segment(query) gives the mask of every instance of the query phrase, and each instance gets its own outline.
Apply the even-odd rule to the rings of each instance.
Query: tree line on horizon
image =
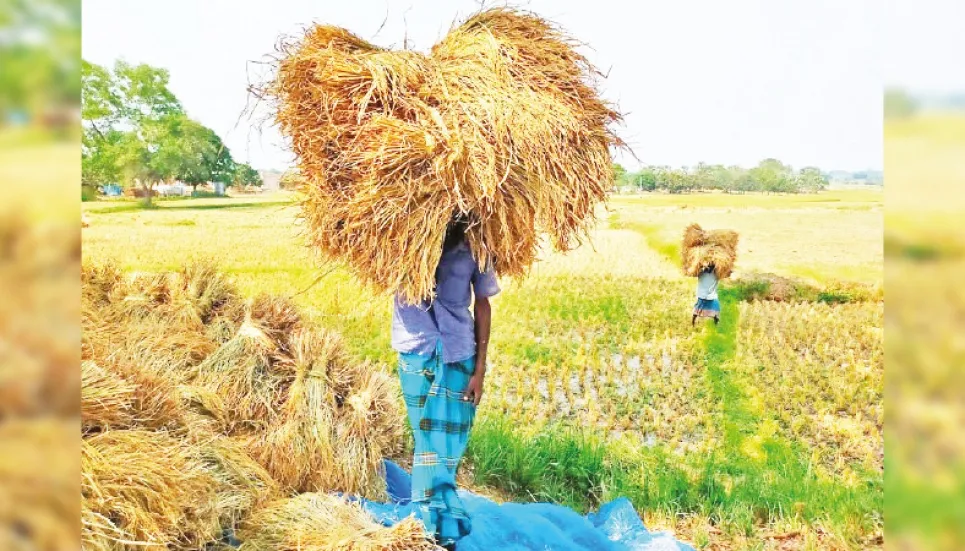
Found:
[[[761,161],[756,167],[748,168],[700,163],[694,167],[647,166],[635,172],[628,171],[619,164],[614,164],[614,184],[618,187],[631,187],[641,191],[660,191],[670,193],[680,193],[715,190],[730,193],[760,192],[765,193],[815,193],[828,188],[828,179],[818,167],[806,167],[796,171],[790,166],[776,159],[770,158]]]

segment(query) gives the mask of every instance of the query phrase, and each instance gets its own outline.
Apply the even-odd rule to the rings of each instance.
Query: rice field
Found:
[[[802,278],[821,288],[841,281],[881,286],[882,193],[873,191],[834,191],[805,196],[662,195],[613,198],[588,244],[566,255],[544,253],[525,279],[502,281],[503,292],[496,298],[486,393],[468,453],[467,480],[507,498],[552,500],[585,510],[620,494],[631,498],[650,528],[669,529],[703,549],[854,549],[882,547],[882,475],[883,302],[867,299],[842,304],[747,302],[735,288],[724,289],[722,325],[689,325],[695,282],[679,273],[677,241],[687,223],[737,230],[742,234],[735,276],[759,271]],[[213,259],[245,294],[271,293],[290,297],[314,323],[342,332],[352,352],[388,367],[395,364],[389,341],[390,301],[361,286],[340,269],[319,265],[305,245],[291,196],[280,193],[266,196],[161,201],[156,209],[142,210],[132,203],[107,201],[84,204],[92,225],[84,231],[84,261],[115,260],[124,271],[150,272],[176,269],[192,258]]]

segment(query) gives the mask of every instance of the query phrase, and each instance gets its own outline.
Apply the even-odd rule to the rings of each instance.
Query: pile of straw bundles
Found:
[[[681,248],[682,260],[682,268],[685,275],[695,277],[712,265],[718,278],[726,278],[730,276],[733,270],[736,259],[739,236],[737,232],[730,230],[704,230],[697,224],[691,224],[685,229]]]
[[[267,502],[306,492],[345,492],[371,498],[384,498],[384,481],[379,474],[382,458],[400,453],[404,442],[404,424],[397,381],[380,367],[353,359],[339,335],[308,324],[289,300],[266,295],[245,301],[224,276],[208,264],[192,264],[175,273],[125,275],[109,264],[83,267],[81,402],[83,445],[83,537],[85,549],[198,549],[221,538],[222,532],[242,524],[260,530],[249,514]],[[358,537],[354,542],[380,541],[384,535]]]
[[[568,250],[580,242],[612,183],[610,146],[623,146],[611,129],[621,116],[602,100],[596,85],[600,73],[574,48],[578,45],[552,24],[532,14],[505,9],[489,9],[454,28],[428,53],[388,50],[369,43],[339,27],[319,25],[310,28],[300,40],[282,44],[273,80],[257,91],[273,105],[275,118],[297,155],[305,196],[303,212],[312,246],[328,258],[343,262],[362,280],[379,290],[397,292],[410,302],[430,297],[447,224],[456,213],[469,218],[469,243],[480,266],[491,262],[499,275],[520,276],[534,262],[543,232],[557,250]]]

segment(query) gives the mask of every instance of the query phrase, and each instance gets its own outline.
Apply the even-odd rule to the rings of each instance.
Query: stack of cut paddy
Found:
[[[733,270],[736,259],[739,236],[737,232],[732,230],[704,230],[697,224],[691,224],[684,231],[681,249],[683,273],[688,276],[696,277],[710,266],[714,267],[715,274],[721,279],[729,277]]]
[[[384,481],[379,474],[382,458],[400,453],[404,434],[397,382],[377,366],[352,359],[338,334],[308,325],[290,301],[268,295],[245,301],[225,277],[207,264],[192,264],[175,273],[125,275],[109,264],[83,267],[81,374],[82,480],[82,535],[85,549],[198,549],[221,538],[223,531],[244,524],[253,530],[261,530],[249,517],[269,502],[275,503],[303,492],[343,492],[371,498],[384,498]],[[348,542],[364,546],[369,540],[403,542],[411,533],[376,530],[378,537],[361,536]],[[348,505],[331,502],[324,513],[312,510],[303,513],[334,516],[355,514],[337,509]],[[329,537],[320,531],[315,542]]]
[[[341,28],[316,24],[299,40],[281,44],[274,79],[258,91],[274,105],[275,118],[296,152],[305,196],[303,211],[311,244],[325,257],[339,261],[377,290],[395,292],[411,302],[431,296],[447,222],[458,212],[470,220],[469,243],[480,266],[491,263],[499,275],[522,275],[534,261],[543,235],[558,250],[567,250],[581,242],[593,220],[595,207],[604,200],[612,183],[611,146],[623,146],[611,129],[621,116],[601,99],[597,84],[599,73],[576,49],[577,44],[556,27],[535,15],[504,8],[480,12],[455,28],[427,54],[411,51],[394,51],[375,46]]]

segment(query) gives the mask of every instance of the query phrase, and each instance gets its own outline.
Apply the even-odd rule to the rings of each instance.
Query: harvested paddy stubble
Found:
[[[272,103],[276,120],[298,156],[305,196],[303,210],[312,246],[327,257],[344,263],[363,281],[382,291],[396,291],[411,302],[431,296],[447,223],[457,212],[469,217],[469,243],[480,266],[491,263],[500,275],[522,275],[535,260],[542,232],[559,251],[581,242],[612,182],[610,147],[623,145],[610,128],[621,116],[601,99],[595,83],[600,73],[575,49],[576,43],[548,22],[536,16],[507,9],[493,9],[477,14],[453,30],[428,53],[383,50],[338,27],[315,25],[301,39],[281,44],[274,79],[256,91]]]

